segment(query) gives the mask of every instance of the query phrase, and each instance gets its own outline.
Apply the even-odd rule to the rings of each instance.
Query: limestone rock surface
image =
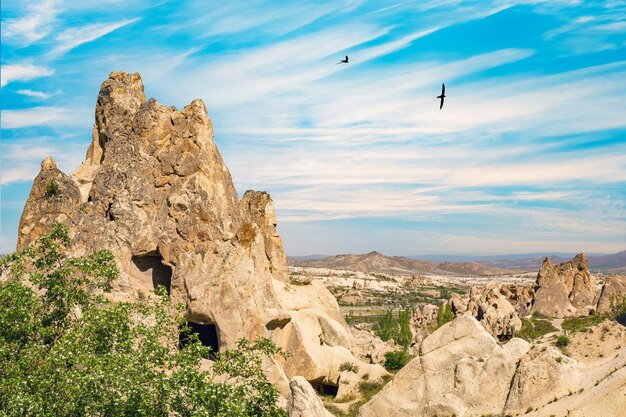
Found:
[[[503,293],[501,285],[494,282],[489,282],[484,289],[479,290],[473,286],[470,292],[470,297],[465,314],[470,314],[478,320],[492,336],[499,340],[506,340],[511,338],[515,332],[521,329],[522,323],[514,307]]]
[[[443,326],[423,340],[418,356],[397,373],[392,381],[359,410],[359,417],[389,416],[394,417],[449,415],[463,416],[499,413],[504,407],[510,382],[514,374],[518,360],[529,348],[529,344],[521,339],[515,339],[500,347],[495,340],[474,317],[464,315]]]
[[[291,393],[288,407],[289,417],[334,417],[331,413],[327,411],[322,402],[309,382],[304,378],[300,376],[295,376],[290,380],[289,385]]]
[[[596,296],[597,300],[595,302],[597,313],[602,314],[610,312],[616,308],[620,307],[626,301],[626,276],[612,275],[606,279],[601,289]]]
[[[549,258],[545,259],[538,274],[536,282],[536,292],[532,311],[536,311],[548,317],[567,317],[587,314],[591,308],[594,308],[593,303],[597,290],[595,281],[589,272],[586,255],[580,253],[568,262],[553,266]]]

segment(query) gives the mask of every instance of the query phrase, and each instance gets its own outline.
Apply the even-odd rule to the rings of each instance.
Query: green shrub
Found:
[[[355,373],[358,373],[359,369],[359,368],[356,364],[349,362],[345,362],[341,364],[339,368],[340,371],[347,371]]]
[[[562,327],[565,331],[570,332],[576,332],[581,331],[600,323],[606,318],[603,315],[593,314],[592,315],[577,317],[573,317],[567,318],[563,320]]]
[[[443,303],[439,308],[437,315],[436,321],[437,323],[437,328],[438,328],[451,321],[454,319],[454,315],[449,304],[447,303]]]
[[[383,366],[389,371],[394,371],[398,370],[402,368],[410,361],[411,357],[407,350],[398,350],[397,351],[389,352],[385,354],[385,361]]]
[[[515,335],[516,336],[531,342],[540,337],[546,334],[554,332],[558,330],[552,325],[550,321],[544,318],[538,313],[534,312],[530,318],[522,318],[522,329],[518,331]]]
[[[59,194],[59,188],[58,184],[55,180],[51,180],[46,186],[46,196],[51,197]]]
[[[179,324],[185,326],[181,306],[172,305],[165,291],[156,291],[158,297],[150,297],[138,303],[111,303],[96,294],[109,291],[118,272],[114,258],[109,251],[99,251],[83,257],[69,257],[65,255],[70,241],[67,228],[57,223],[52,228],[50,234],[40,237],[36,243],[22,251],[5,256],[0,261],[0,273],[10,272],[11,278],[0,287],[0,408],[3,416],[154,416],[158,417],[203,415],[244,417],[259,416],[279,417],[287,414],[277,406],[278,395],[274,386],[269,383],[262,369],[262,357],[283,353],[268,339],[260,338],[253,342],[241,338],[234,349],[217,353],[213,365],[207,370],[200,370],[201,359],[208,357],[209,349],[200,343],[196,334],[192,334],[190,342],[179,349]],[[213,381],[216,376],[225,376],[229,383]]]
[[[569,337],[566,335],[561,335],[557,338],[556,345],[556,346],[560,347],[564,347],[568,345],[569,343]]]

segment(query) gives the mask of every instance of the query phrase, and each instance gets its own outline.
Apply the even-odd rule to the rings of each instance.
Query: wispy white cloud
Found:
[[[87,25],[80,27],[67,29],[62,32],[56,37],[57,45],[51,52],[50,56],[55,57],[63,54],[83,44],[93,41],[118,29],[133,23],[139,20],[138,18],[111,23],[99,23]]]
[[[0,146],[2,153],[2,171],[0,177],[0,184],[4,185],[17,182],[32,181],[38,174],[40,167],[40,162],[48,156],[53,156],[60,169],[66,172],[72,172],[78,165],[77,161],[82,160],[86,151],[82,146],[78,146],[75,140],[67,139],[61,142],[52,142],[49,137],[22,138],[17,142],[13,141],[9,142],[5,140]]]
[[[29,89],[19,89],[21,90],[16,90],[16,93],[29,97],[35,98],[43,100],[46,100],[55,95],[55,94],[46,93],[41,91],[37,91]]]
[[[41,77],[49,76],[53,74],[53,70],[45,66],[35,65],[28,62],[22,62],[22,63],[2,65],[0,69],[1,81],[1,86],[3,87],[11,82],[18,81],[26,81]]]
[[[25,14],[19,17],[6,19],[2,21],[2,37],[9,40],[24,45],[28,45],[38,41],[44,38],[51,33],[54,23],[59,12],[59,1],[53,0],[44,0],[36,2],[27,2],[30,4],[26,7]]]
[[[86,120],[90,120],[92,112],[85,108],[69,108],[50,106],[48,107],[40,106],[23,109],[15,109],[3,110],[1,116],[2,127],[5,129],[14,129],[37,126],[71,126],[84,125]]]

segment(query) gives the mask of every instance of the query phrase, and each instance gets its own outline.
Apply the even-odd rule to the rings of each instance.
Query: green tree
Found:
[[[377,336],[381,338],[384,341],[392,340],[396,340],[398,335],[399,330],[399,326],[396,320],[394,319],[392,310],[389,310],[383,314],[374,325],[374,330]]]
[[[278,391],[268,381],[262,369],[262,358],[283,353],[269,339],[260,338],[253,342],[243,339],[238,342],[237,348],[217,353],[214,364],[206,372],[200,369],[201,360],[209,356],[209,349],[201,344],[195,334],[183,348],[178,347],[179,327],[186,327],[181,306],[172,305],[163,287],[156,290],[158,297],[150,297],[138,303],[110,303],[104,297],[119,273],[110,251],[98,251],[83,257],[66,257],[70,242],[67,229],[56,223],[48,234],[23,251],[7,255],[0,260],[0,273],[10,273],[11,278],[0,287],[0,415],[9,416],[239,416],[286,416],[285,412],[277,406]]]
[[[399,311],[399,317],[398,321],[399,325],[399,330],[396,341],[405,349],[408,349],[413,341],[413,335],[410,328],[410,318],[412,312],[408,309],[404,309],[406,310]]]
[[[448,303],[442,303],[438,310],[436,319],[437,323],[437,328],[438,328],[451,321],[454,319],[454,315],[450,306]]]

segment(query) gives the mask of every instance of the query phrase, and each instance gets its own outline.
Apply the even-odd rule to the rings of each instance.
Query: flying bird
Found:
[[[437,99],[440,99],[440,111],[442,108],[444,103],[445,93],[445,85],[446,84],[442,83],[442,91],[440,96],[437,96]]]
[[[345,59],[342,60],[335,65],[337,65],[342,63],[346,63],[347,64],[349,60],[348,56],[346,54]]]

